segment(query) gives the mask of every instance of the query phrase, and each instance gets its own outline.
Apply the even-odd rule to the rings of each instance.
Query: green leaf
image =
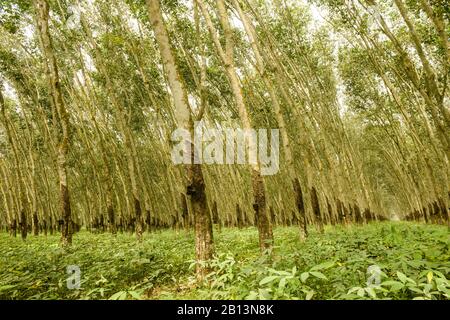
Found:
[[[401,289],[405,286],[404,284],[398,281],[386,281],[381,284],[381,285],[388,286],[390,286],[392,291],[397,291]]]
[[[118,291],[120,292],[117,292],[110,297],[109,300],[123,300],[121,299],[120,298],[122,294],[123,296],[124,292],[126,296],[126,292],[122,291]]]
[[[431,271],[427,273],[427,279],[428,283],[432,283],[431,282],[433,278],[433,272]]]
[[[292,274],[294,277],[297,271],[297,267],[295,265],[292,270]]]
[[[410,266],[414,268],[419,268],[422,264],[423,266],[423,262],[421,261],[413,260],[409,260],[411,261],[406,261],[406,263]]]
[[[326,276],[323,273],[315,271],[311,271],[310,274],[316,277],[321,279],[328,280]]]
[[[270,290],[264,289],[259,289],[259,296],[261,300],[270,300],[272,297],[269,291]]]
[[[301,281],[304,283],[309,277],[309,273],[307,272],[303,272],[300,276]]]
[[[258,293],[255,291],[251,291],[249,295],[244,299],[249,300],[256,300],[258,296]]]
[[[196,266],[197,262],[193,261],[195,262],[193,262],[189,265],[188,269],[191,270],[195,267],[193,266]]]
[[[264,278],[260,281],[259,285],[261,286],[263,285],[271,282],[278,278],[278,276],[269,276]]]
[[[381,283],[381,286],[390,286],[399,284],[403,284],[402,283],[398,281],[388,280],[389,281],[385,281]]]
[[[335,261],[329,261],[315,266],[310,269],[310,271],[314,271],[326,269],[330,268],[335,265]]]
[[[420,288],[413,287],[409,287],[408,289],[414,292],[421,294],[423,294],[422,290],[418,289]]]
[[[140,294],[138,292],[134,291],[129,291],[128,293],[133,297],[138,300],[142,300],[142,298]]]
[[[366,287],[368,288],[365,288],[366,293],[367,292],[370,297],[375,298],[376,298],[376,294],[375,290],[371,287]]]
[[[280,291],[283,291],[285,287],[286,283],[286,278],[281,278],[280,283],[279,281],[279,285],[278,287]]]
[[[347,294],[351,294],[355,292],[360,289],[362,288],[360,287],[354,287],[350,289]]]
[[[406,275],[399,271],[397,271],[397,275],[401,282],[404,283],[407,281],[407,277]]]
[[[311,300],[311,299],[315,293],[314,291],[308,291],[307,296],[306,294],[305,300]]]
[[[13,288],[17,286],[18,285],[3,285],[5,286],[0,286],[0,292],[3,291],[5,291]]]
[[[404,288],[404,285],[400,283],[392,286],[391,285],[391,290],[395,291],[399,291],[400,289]]]
[[[358,296],[363,297],[364,297],[365,293],[365,290],[363,288],[359,288],[361,289],[358,289],[357,294]]]
[[[125,291],[124,290],[120,296],[119,296],[118,300],[125,300],[127,296],[127,292]]]

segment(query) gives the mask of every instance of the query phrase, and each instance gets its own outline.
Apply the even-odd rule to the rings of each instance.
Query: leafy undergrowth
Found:
[[[115,237],[109,234],[93,234],[82,232],[75,235],[73,247],[65,250],[58,247],[58,236],[30,236],[25,243],[2,233],[0,237],[0,299],[450,299],[450,270],[449,233],[447,227],[400,222],[373,223],[367,226],[328,227],[324,235],[313,231],[304,243],[299,241],[297,227],[275,228],[274,233],[276,241],[271,259],[259,255],[256,230],[252,228],[242,229],[226,229],[215,233],[215,239],[217,255],[209,267],[211,271],[204,282],[200,284],[195,281],[193,257],[193,233],[166,231],[144,235],[143,243],[137,243],[134,237],[128,234],[119,234]],[[81,289],[67,289],[67,268],[70,264],[79,266],[81,273]]]

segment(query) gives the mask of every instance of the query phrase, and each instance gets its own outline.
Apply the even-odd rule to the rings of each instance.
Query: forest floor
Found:
[[[112,235],[107,233],[92,234],[85,231],[75,234],[73,246],[65,251],[59,247],[59,236],[29,236],[25,243],[19,238],[13,238],[5,233],[0,233],[0,299],[450,299],[450,273],[449,232],[446,226],[428,225],[405,222],[383,222],[360,226],[327,226],[323,235],[312,229],[306,242],[299,242],[298,226],[274,228],[275,246],[271,259],[259,255],[256,228],[235,229],[226,228],[214,233],[217,257],[211,262],[211,272],[202,284],[196,283],[194,269],[194,238],[192,232],[163,231],[145,234],[143,243],[137,243],[135,237],[129,234]],[[67,284],[76,281],[66,273],[69,265],[80,266],[81,289],[68,289]]]

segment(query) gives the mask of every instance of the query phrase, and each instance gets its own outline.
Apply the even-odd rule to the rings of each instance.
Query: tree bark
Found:
[[[207,204],[203,174],[201,164],[194,164],[195,147],[190,140],[191,146],[191,164],[186,166],[186,170],[188,181],[186,188],[186,193],[189,197],[192,207],[194,215],[195,233],[195,242],[197,266],[197,275],[199,279],[203,279],[207,272],[207,268],[203,267],[203,263],[211,259],[214,251],[213,244],[213,240],[212,223]],[[179,73],[171,47],[170,40],[162,16],[159,0],[147,0],[147,4],[149,17],[161,55],[163,64],[174,101],[175,116],[178,127],[186,129],[190,132],[192,138],[194,129],[193,124],[193,116],[188,102],[186,89],[181,81]]]
[[[201,10],[214,43],[217,51],[224,65],[227,76],[229,80],[238,110],[239,117],[245,130],[250,130],[252,127],[245,103],[239,79],[236,72],[234,61],[234,50],[233,37],[229,22],[227,11],[223,0],[216,0],[217,7],[221,24],[224,31],[225,41],[225,51],[222,46],[219,39],[206,7],[202,0],[196,0]],[[267,215],[266,194],[264,182],[261,172],[259,161],[257,163],[250,166],[252,181],[253,193],[254,201],[253,206],[259,234],[259,239],[260,249],[263,253],[267,249],[271,249],[273,242],[273,236],[271,224]],[[256,142],[250,135],[249,142],[249,150],[256,150]]]
[[[319,228],[319,230],[322,234],[324,231],[323,220],[321,214],[318,196],[315,187],[312,187],[311,190],[311,203],[313,210],[314,215]]]
[[[46,65],[45,69],[50,91],[52,95],[52,101],[57,112],[58,116],[58,123],[59,141],[57,163],[60,192],[61,216],[63,223],[61,233],[61,244],[64,246],[71,245],[72,241],[70,196],[69,187],[67,176],[67,158],[69,147],[69,116],[64,101],[59,76],[56,58],[53,51],[52,42],[49,30],[48,17],[49,19],[49,8],[47,0],[34,0],[34,4],[36,13],[37,28]]]

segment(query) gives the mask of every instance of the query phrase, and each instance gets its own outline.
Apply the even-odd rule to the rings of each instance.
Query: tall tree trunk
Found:
[[[275,87],[268,71],[265,65],[270,64],[264,61],[265,54],[263,52],[256,37],[254,27],[248,18],[246,14],[242,9],[237,0],[233,0],[233,4],[236,9],[241,20],[252,48],[255,57],[257,69],[262,78],[265,85],[268,90],[281,135],[287,170],[290,177],[292,177],[293,188],[295,193],[297,209],[300,216],[300,238],[305,239],[307,235],[307,229],[302,191],[300,185],[294,166],[292,152],[288,135],[286,123],[282,111],[278,96],[277,96]]]
[[[57,165],[59,181],[61,210],[61,217],[63,221],[61,239],[62,246],[71,245],[72,241],[71,216],[70,195],[67,174],[67,158],[69,147],[69,116],[64,101],[59,76],[56,58],[53,51],[52,42],[49,30],[48,17],[49,19],[49,8],[47,0],[34,0],[34,4],[36,12],[36,16],[37,28],[41,44],[41,49],[45,59],[45,69],[50,91],[52,96],[52,101],[58,115],[58,124],[59,142],[57,160]]]
[[[118,124],[121,132],[123,134],[125,147],[126,161],[129,177],[131,184],[131,192],[134,211],[135,231],[137,240],[141,242],[144,229],[142,210],[142,191],[138,182],[143,178],[141,176],[142,172],[140,165],[133,135],[126,118],[124,107],[118,98],[113,79],[109,75],[105,61],[96,42],[93,37],[90,29],[85,17],[81,15],[81,22],[85,32],[91,44],[95,51],[97,60],[102,73],[105,77],[106,83],[106,87],[117,115]]]
[[[6,105],[1,90],[2,84],[0,81],[0,107],[3,121],[6,132],[7,138],[13,152],[13,155],[15,167],[15,177],[17,181],[18,186],[19,198],[19,202],[20,222],[21,236],[24,241],[27,236],[27,217],[26,215],[28,206],[28,202],[26,194],[26,189],[20,161],[19,158],[18,143],[14,137],[13,139],[12,131],[10,125],[9,117],[7,115],[6,109]]]
[[[223,28],[225,37],[225,49],[223,48],[217,35],[216,30],[212,22],[206,6],[202,0],[196,0],[200,7],[211,36],[215,45],[217,51],[224,65],[227,76],[230,83],[237,107],[239,113],[239,117],[245,130],[250,130],[252,127],[245,103],[239,79],[235,69],[234,56],[234,48],[232,31],[230,26],[225,4],[223,0],[217,0],[216,4],[219,14],[219,19]],[[264,180],[261,174],[260,162],[258,161],[250,166],[252,180],[253,196],[254,200],[253,207],[255,212],[255,216],[259,233],[259,238],[260,250],[264,251],[273,247],[273,235],[271,223],[267,213],[266,194]],[[256,141],[250,136],[248,140],[249,144],[249,150],[257,150],[256,145]]]
[[[194,215],[195,233],[195,242],[197,265],[197,274],[200,279],[206,275],[207,269],[203,267],[202,263],[211,259],[214,251],[213,244],[213,236],[211,216],[208,209],[202,168],[200,164],[194,164],[195,145],[189,140],[191,153],[191,164],[186,166],[186,171],[188,182],[186,189],[186,193],[189,197],[192,207]],[[188,102],[187,93],[181,81],[167,31],[162,16],[159,0],[147,0],[147,4],[150,22],[151,22],[162,59],[163,64],[174,101],[175,116],[178,127],[189,130],[192,138],[194,129],[191,111]]]

